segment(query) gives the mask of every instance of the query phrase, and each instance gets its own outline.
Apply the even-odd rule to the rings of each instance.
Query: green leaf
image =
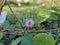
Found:
[[[53,10],[48,10],[48,12],[52,12],[55,13],[57,11]]]
[[[29,35],[24,35],[24,37],[22,37],[22,45],[34,45],[34,42],[31,36]]]
[[[36,22],[40,21],[38,22],[41,23],[45,21],[49,18],[50,18],[51,15],[48,13],[43,11],[39,11],[41,12],[38,12],[37,16],[39,17],[36,19],[40,19]]]
[[[44,12],[40,12],[39,11],[38,16],[43,17],[44,16]]]
[[[12,41],[11,45],[16,45],[21,41],[21,37],[17,38],[16,40]]]
[[[59,18],[60,18],[60,12],[55,11],[57,12],[53,13]]]
[[[60,18],[60,10],[55,10],[57,11],[53,10],[47,10],[50,12],[55,15],[59,18]]]
[[[4,45],[1,43],[0,41],[0,45]]]
[[[42,18],[40,21],[40,23],[45,21],[49,18],[50,18],[51,15],[45,15],[45,18]]]
[[[1,33],[0,34],[0,38],[1,40],[4,35]]]

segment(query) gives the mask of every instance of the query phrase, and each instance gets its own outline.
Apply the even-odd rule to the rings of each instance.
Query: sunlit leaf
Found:
[[[50,18],[51,15],[45,15],[45,18],[42,18],[40,21],[40,23],[45,21],[49,18]]]
[[[53,10],[48,10],[48,12],[53,12],[53,13],[57,11]]]
[[[44,17],[44,12],[40,12],[39,11],[38,16],[43,17]]]

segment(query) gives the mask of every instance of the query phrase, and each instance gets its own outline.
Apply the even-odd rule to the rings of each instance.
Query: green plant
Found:
[[[54,38],[50,35],[44,33],[41,33],[37,34],[35,37],[34,35],[34,39],[33,37],[35,45],[55,45],[55,43]]]
[[[24,29],[25,31],[26,26],[25,25],[26,19],[30,18],[34,20],[34,24],[35,23],[33,27],[36,27],[36,29],[40,29],[40,23],[44,22],[45,21],[49,18],[50,18],[50,13],[48,13],[46,9],[38,7],[35,8],[35,6],[33,10],[33,7],[29,8],[31,7],[26,8],[28,7],[17,7],[19,8],[15,7],[10,7],[13,9],[15,10],[13,10],[16,15],[17,13],[16,17],[17,16],[19,21],[16,22],[15,18],[14,20],[14,15],[12,15],[12,14],[7,6],[3,8],[3,10],[7,10],[8,12],[7,18],[4,24],[3,26],[2,24],[2,28],[5,30],[10,29],[8,30],[13,30],[13,31],[17,29]],[[42,18],[42,16],[43,16],[43,17]]]
[[[55,20],[54,19],[57,19],[55,18],[55,15],[52,16],[52,15],[50,15],[50,12],[48,14],[47,9],[44,8],[41,8],[36,6],[36,7],[34,7],[34,10],[32,6],[27,8],[27,7],[11,7],[13,9],[14,12],[17,15],[18,18],[18,20],[20,20],[18,21],[17,22],[15,21],[14,17],[11,12],[9,11],[9,8],[6,6],[6,7],[4,7],[4,10],[8,11],[8,15],[6,21],[5,22],[4,25],[2,25],[2,26],[4,30],[8,30],[11,31],[11,32],[15,30],[20,29],[21,31],[24,31],[26,27],[25,27],[25,23],[27,18],[28,19],[28,18],[32,18],[34,21],[35,22],[35,25],[34,26],[37,28],[37,30],[40,29],[40,23],[44,22],[44,21],[50,21],[48,22],[49,26],[46,24],[48,28],[48,29],[50,28],[50,29],[53,29],[49,27],[49,26],[51,26],[52,27],[52,25],[55,26],[55,24],[57,24],[57,23],[53,23],[53,24],[50,23],[55,22]],[[21,42],[22,45],[34,45],[34,42],[31,36],[33,36],[36,35],[37,33],[31,33],[30,35],[26,35],[24,34],[24,36],[22,35],[22,37],[17,37],[15,35],[5,35],[5,36],[1,42],[3,43],[3,41],[5,42],[4,44],[6,45],[16,45]],[[52,36],[50,37],[50,35],[47,35],[47,34],[40,34],[40,36],[36,36],[39,37],[38,40],[36,41],[36,43],[39,43],[35,45],[55,45],[55,43],[54,40]],[[52,12],[55,12],[52,10]],[[0,38],[2,37],[0,36]],[[19,22],[19,21],[21,21]],[[32,35],[30,36],[30,35]],[[39,38],[41,38],[39,39]],[[38,41],[39,40],[39,42]],[[51,11],[51,10],[50,10]],[[54,17],[54,18],[53,17]],[[50,18],[50,19],[49,19]],[[47,19],[48,19],[48,20]],[[53,21],[54,20],[54,21]],[[53,24],[54,24],[54,25]],[[31,30],[31,29],[30,29]],[[1,45],[1,44],[0,44]],[[20,44],[19,45],[20,45]]]
[[[56,42],[59,43],[60,43],[60,33],[57,34]]]

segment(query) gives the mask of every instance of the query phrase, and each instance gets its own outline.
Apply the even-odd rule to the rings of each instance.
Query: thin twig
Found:
[[[0,30],[0,33],[5,34],[10,34],[21,35],[29,33],[36,33],[45,32],[56,31],[60,30],[60,28],[57,28],[57,29],[45,30],[35,30],[29,31],[31,30],[26,31],[16,30],[13,32],[6,31],[2,30]]]

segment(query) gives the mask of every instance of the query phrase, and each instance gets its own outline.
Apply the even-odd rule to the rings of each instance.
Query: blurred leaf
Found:
[[[16,40],[12,41],[11,45],[16,45],[21,41],[21,37],[17,38]]]
[[[47,12],[42,11],[37,14],[39,16],[38,19],[39,23],[41,23],[45,21],[49,18],[50,18],[51,15],[47,14],[49,13]]]
[[[60,34],[59,32],[56,38],[56,42],[58,42],[59,44],[60,40]]]
[[[34,42],[31,36],[29,35],[24,35],[22,38],[22,45],[34,45]]]
[[[38,16],[43,17],[44,17],[44,12],[40,12],[39,11]]]
[[[60,18],[60,11],[58,12],[57,10],[54,14],[59,18]]]
[[[57,11],[53,10],[48,10],[48,12],[53,12],[53,13]]]
[[[59,19],[60,17],[60,9],[55,9],[57,10],[53,9],[55,10],[49,10],[47,11],[54,15],[58,17]]]
[[[0,39],[3,39],[1,38],[5,35],[1,33],[0,33]]]
[[[0,45],[4,45],[1,43],[0,41]]]
[[[49,18],[50,18],[51,15],[45,15],[45,18],[42,18],[40,21],[40,23],[45,21]]]

